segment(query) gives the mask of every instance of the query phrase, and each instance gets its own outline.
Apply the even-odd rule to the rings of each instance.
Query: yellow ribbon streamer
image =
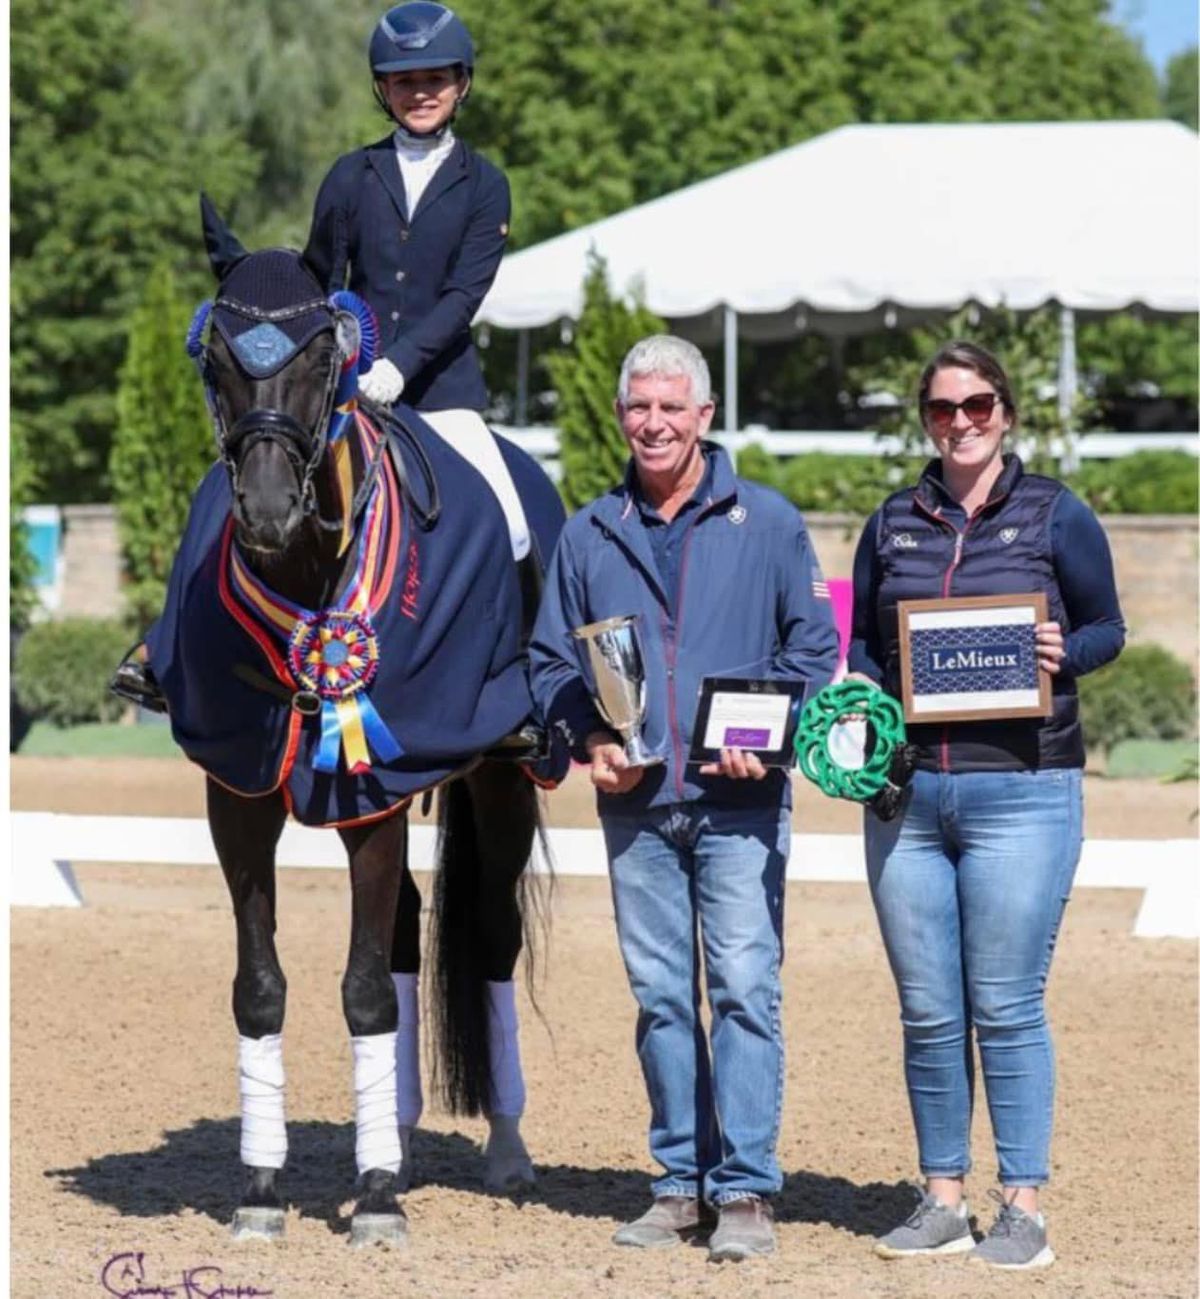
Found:
[[[368,769],[371,764],[357,698],[353,696],[337,702],[335,706],[342,737],[343,750],[348,771],[353,774],[358,768]]]

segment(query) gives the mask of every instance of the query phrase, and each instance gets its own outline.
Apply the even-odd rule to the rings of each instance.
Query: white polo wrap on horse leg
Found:
[[[282,1034],[253,1039],[238,1035],[238,1065],[241,1117],[240,1159],[247,1167],[281,1169],[286,1161],[287,1145],[284,1105],[285,1078],[282,1051]]]
[[[491,1063],[491,1115],[518,1118],[523,1114],[526,1096],[520,1056],[518,1023],[515,999],[515,983],[511,980],[500,982],[487,981],[489,1050]]]
[[[524,511],[510,473],[494,436],[476,411],[456,409],[434,412],[420,412],[420,417],[476,469],[487,481],[503,510],[508,526],[514,560],[523,559],[531,547],[530,534]]]
[[[401,1149],[397,1122],[395,1053],[397,1033],[392,1033],[350,1038],[354,1060],[354,1075],[356,1106],[356,1160],[359,1174],[371,1169],[382,1169],[398,1174],[401,1164]]]
[[[423,1109],[420,1052],[419,978],[417,974],[393,973],[392,978],[395,988],[398,1010],[398,1025],[395,1051],[397,1120],[400,1127],[416,1127]]]

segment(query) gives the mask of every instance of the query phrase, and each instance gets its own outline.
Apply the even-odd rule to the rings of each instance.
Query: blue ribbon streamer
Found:
[[[334,702],[324,699],[321,708],[321,734],[318,750],[313,760],[313,766],[315,770],[331,774],[336,773],[341,743],[341,731]]]
[[[327,440],[331,445],[345,435],[352,419],[352,412],[335,411],[334,416],[331,422]]]

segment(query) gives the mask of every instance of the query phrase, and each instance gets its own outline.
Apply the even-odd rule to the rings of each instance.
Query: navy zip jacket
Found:
[[[1076,678],[1117,657],[1125,635],[1107,539],[1094,513],[1058,480],[1025,472],[1018,456],[1005,455],[1003,468],[984,505],[968,518],[942,484],[940,460],[930,462],[916,485],[891,495],[866,524],[854,559],[854,627],[848,657],[849,670],[872,677],[897,699],[901,696],[897,604],[900,600],[1045,592],[1049,619],[1061,624],[1066,656],[1052,682],[1053,713],[1048,717],[910,725],[907,738],[918,746],[921,769],[961,772],[1083,767],[1086,754],[1078,714]]]
[[[493,281],[506,244],[510,217],[510,190],[504,173],[459,141],[430,179],[414,211],[410,214],[392,135],[376,143],[343,156],[333,166],[319,190],[305,256],[329,292],[347,287],[367,300],[377,315],[380,332],[378,355],[391,361],[405,378],[404,402],[422,411],[487,408],[487,392],[469,326]]]
[[[762,781],[700,776],[698,767],[687,763],[700,687],[704,676],[726,675],[807,681],[810,694],[828,683],[837,665],[838,643],[829,597],[801,515],[790,503],[769,488],[736,478],[726,452],[713,444],[703,444],[710,474],[708,492],[689,516],[681,543],[675,598],[667,591],[636,503],[632,462],[623,483],[580,511],[567,522],[552,560],[530,651],[533,693],[543,717],[569,732],[574,757],[587,760],[583,742],[593,730],[608,730],[591,698],[583,646],[570,635],[574,628],[609,617],[636,614],[647,678],[644,739],[666,762],[647,768],[637,787],[622,795],[597,793],[600,814],[635,813],[651,807],[698,801],[737,806],[790,805],[791,789],[784,771],[773,768]]]

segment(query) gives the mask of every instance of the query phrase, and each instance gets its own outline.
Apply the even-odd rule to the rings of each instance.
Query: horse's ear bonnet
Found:
[[[256,380],[274,374],[296,356],[316,335],[334,326],[330,305],[314,275],[296,252],[275,248],[237,262],[222,281],[210,318],[244,371]]]
[[[206,302],[196,311],[187,336],[187,353],[200,362],[207,325],[218,329],[242,369],[253,379],[265,379],[282,369],[321,331],[332,329],[345,369],[354,361],[360,374],[373,363],[378,331],[371,308],[355,294],[342,290],[327,298],[318,278],[302,255],[287,249],[272,249],[250,256],[221,219],[208,197],[201,195],[201,215],[210,262],[221,283],[215,302]]]

